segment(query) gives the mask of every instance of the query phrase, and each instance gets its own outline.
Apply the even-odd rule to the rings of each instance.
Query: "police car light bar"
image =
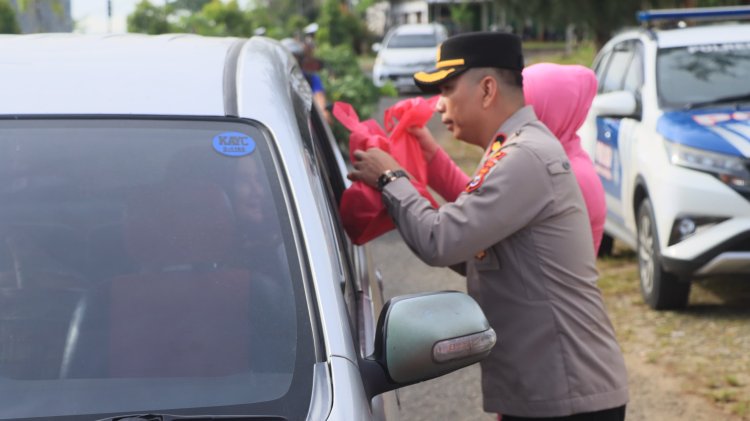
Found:
[[[717,7],[695,8],[673,9],[668,9],[641,11],[637,13],[637,20],[642,23],[651,23],[656,21],[681,20],[725,20],[745,18],[750,18],[750,6],[735,6],[731,7]]]

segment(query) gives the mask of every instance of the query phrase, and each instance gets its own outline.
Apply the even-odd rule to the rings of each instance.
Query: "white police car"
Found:
[[[586,123],[580,132],[584,146],[592,158],[606,190],[607,214],[603,251],[611,250],[612,238],[617,238],[637,250],[642,294],[646,302],[654,309],[682,308],[688,303],[691,279],[719,275],[750,274],[750,24],[724,23],[689,27],[683,22],[736,19],[750,17],[750,7],[728,7],[641,12],[638,17],[647,26],[619,34],[608,42],[597,55],[593,66],[599,82],[599,90]],[[672,22],[672,29],[654,29],[650,24],[657,21]]]

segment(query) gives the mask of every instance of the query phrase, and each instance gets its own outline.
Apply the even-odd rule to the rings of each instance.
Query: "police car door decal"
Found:
[[[596,117],[597,135],[597,139],[594,160],[595,169],[601,180],[606,194],[608,203],[613,202],[620,203],[621,196],[622,170],[618,146],[618,142],[621,119]],[[624,224],[624,219],[620,211],[618,206],[609,206],[608,204],[607,209],[608,217],[614,218],[618,224]]]

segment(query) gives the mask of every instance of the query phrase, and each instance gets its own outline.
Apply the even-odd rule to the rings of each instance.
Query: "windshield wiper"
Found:
[[[198,415],[192,415],[188,416],[165,414],[152,414],[140,414],[120,415],[112,417],[103,418],[96,421],[178,421],[182,420],[203,421],[225,420],[244,421],[286,421],[286,418],[275,416],[244,416],[226,415],[222,416]]]
[[[734,95],[717,98],[709,101],[695,102],[686,104],[684,108],[688,110],[696,108],[701,107],[720,104],[727,103],[747,101],[750,101],[750,93],[746,93],[739,95]]]

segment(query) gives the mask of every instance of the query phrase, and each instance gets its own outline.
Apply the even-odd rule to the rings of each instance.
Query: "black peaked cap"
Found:
[[[414,74],[415,83],[421,90],[427,93],[438,93],[440,84],[472,68],[490,67],[520,71],[524,68],[521,39],[514,34],[498,32],[474,32],[453,36],[444,41],[438,48],[436,68],[428,71]]]

